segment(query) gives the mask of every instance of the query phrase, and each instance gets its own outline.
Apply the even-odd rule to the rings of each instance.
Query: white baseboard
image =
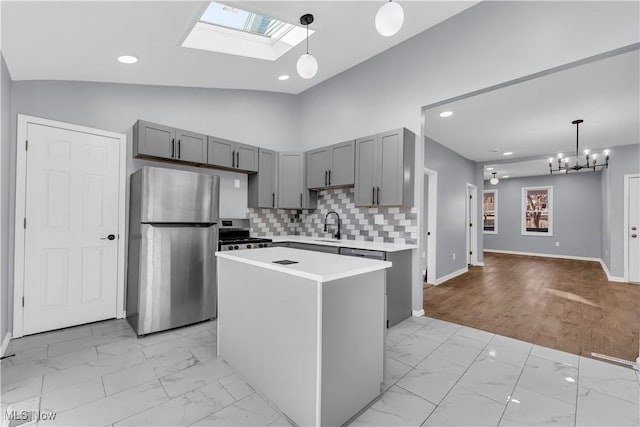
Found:
[[[484,262],[476,262],[472,265],[477,266],[485,267],[483,266],[485,266]]]
[[[425,311],[422,309],[420,310],[412,310],[412,315],[415,317],[421,317],[425,315]]]
[[[601,262],[600,258],[588,257],[577,256],[565,255],[552,254],[536,253],[516,251],[500,250],[488,249],[484,249],[484,252],[496,253],[507,254],[519,255],[551,258],[566,259],[577,260],[590,261]]]
[[[457,271],[451,273],[440,278],[436,278],[434,285],[438,285],[443,283],[449,280],[465,273],[469,271],[467,266]]]
[[[10,341],[12,337],[12,333],[11,332],[7,332],[3,340],[2,341],[0,353],[0,357],[2,357],[4,356]]]
[[[606,264],[601,258],[599,261],[601,265],[607,276],[608,281],[617,282],[627,283],[627,281],[623,278],[625,277],[613,276],[611,275],[607,265]]]

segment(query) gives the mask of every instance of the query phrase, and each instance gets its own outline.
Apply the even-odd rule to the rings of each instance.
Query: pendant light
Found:
[[[576,125],[576,160],[575,165],[571,166],[570,163],[569,158],[563,158],[563,154],[559,153],[557,156],[557,168],[554,170],[553,158],[549,158],[548,163],[551,175],[554,172],[563,172],[566,174],[573,171],[579,171],[583,169],[591,169],[594,171],[600,170],[604,168],[608,168],[610,150],[603,150],[604,163],[597,163],[598,153],[592,153],[588,149],[583,152],[586,160],[584,164],[581,164],[579,158],[579,125],[584,122],[582,119],[577,119],[571,122],[572,124]]]
[[[493,185],[497,185],[499,183],[499,179],[496,176],[497,173],[495,172],[492,173],[493,177],[490,179],[490,183]]]
[[[305,79],[309,79],[313,78],[317,74],[318,68],[318,62],[314,56],[310,54],[308,48],[309,30],[308,25],[314,22],[314,18],[312,14],[306,14],[300,17],[300,23],[306,26],[307,30],[306,45],[307,43],[306,53],[300,56],[297,62],[297,71],[300,76]]]
[[[383,36],[387,37],[395,35],[402,27],[404,19],[404,14],[403,9],[399,3],[389,0],[380,7],[376,15],[375,20],[376,31]]]

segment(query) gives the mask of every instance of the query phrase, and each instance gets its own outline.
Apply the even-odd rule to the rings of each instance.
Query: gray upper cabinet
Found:
[[[355,141],[348,141],[346,142],[310,151],[306,153],[307,167],[307,187],[311,189],[350,186],[354,185],[355,153]]]
[[[140,120],[134,126],[134,157],[150,157],[202,164],[207,163],[207,137],[204,135],[184,130]]]
[[[226,140],[209,136],[208,139],[208,159],[207,163],[211,165],[227,168],[233,168],[235,164],[235,143],[231,141]]]
[[[175,156],[175,145],[176,129],[166,126],[140,120],[134,124],[133,135],[133,153],[134,157],[152,157],[164,159],[173,159]]]
[[[253,146],[248,145],[209,136],[208,139],[208,164],[222,168],[235,169],[241,171],[254,172],[258,172],[258,148]]]
[[[176,129],[176,146],[174,154],[174,159],[190,162],[203,164],[207,163],[207,136],[200,134],[178,129]]]
[[[375,205],[376,188],[377,180],[377,174],[375,170],[377,157],[377,138],[375,135],[368,137],[356,139],[356,168],[355,191],[355,202],[356,206],[371,206]]]
[[[411,206],[413,202],[414,164],[415,136],[411,131],[403,128],[356,140],[356,165],[355,202],[357,206]]]
[[[328,186],[329,155],[329,148],[323,148],[321,149],[313,150],[306,153],[307,161],[307,184],[308,188],[323,188]]]
[[[344,186],[353,186],[355,182],[355,142],[352,140],[329,147],[330,161],[329,174],[328,178],[329,186],[333,187]]]
[[[236,145],[236,168],[243,170],[243,171],[256,172],[258,171],[258,166],[259,162],[258,157],[258,153],[259,149],[256,147],[244,144],[238,143]]]
[[[253,208],[276,208],[276,152],[260,148],[258,151],[258,173],[249,175],[248,180],[248,207]]]
[[[315,209],[317,204],[317,192],[307,190],[304,170],[305,162],[305,153],[279,153],[278,164],[278,208],[295,209]]]

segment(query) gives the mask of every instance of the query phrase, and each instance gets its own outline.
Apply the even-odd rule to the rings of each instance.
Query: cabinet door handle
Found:
[[[235,151],[236,150],[232,151],[232,167],[236,168],[234,167],[236,167],[235,164]]]
[[[328,185],[331,185],[331,170],[329,170],[328,173]]]
[[[173,158],[175,154],[175,140],[176,139],[172,138],[171,145],[171,157]]]
[[[236,168],[239,168],[239,151],[236,151]]]
[[[300,193],[300,208],[304,207],[303,206],[303,193]]]
[[[380,203],[379,197],[380,193],[380,188],[378,187],[376,187],[376,191],[377,193],[376,197],[377,201],[377,205],[381,204]]]
[[[328,185],[328,171],[325,171],[325,178],[324,182],[325,186]]]
[[[375,187],[372,187],[372,205],[375,205],[375,195],[376,191]]]
[[[272,193],[272,207],[275,208],[275,193]]]
[[[182,158],[181,157],[181,141],[179,138],[178,143],[178,147],[177,151],[178,155],[178,159]]]

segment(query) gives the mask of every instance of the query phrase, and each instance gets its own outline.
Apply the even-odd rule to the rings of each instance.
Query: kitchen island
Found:
[[[380,394],[383,379],[385,328],[385,269],[392,267],[390,262],[277,247],[216,253],[218,260],[218,354],[255,388],[298,425],[338,426],[346,422]],[[293,264],[279,264],[274,261],[293,261]]]

